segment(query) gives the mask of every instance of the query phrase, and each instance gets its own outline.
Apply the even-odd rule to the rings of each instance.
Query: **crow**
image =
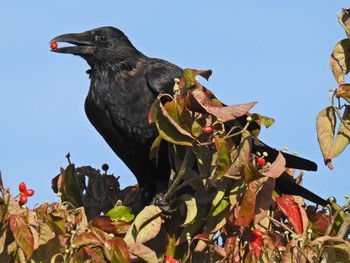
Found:
[[[174,79],[182,76],[183,69],[165,60],[154,58],[149,58],[135,48],[126,35],[119,29],[112,27],[101,27],[80,33],[72,33],[60,35],[52,39],[50,43],[64,42],[72,45],[52,49],[53,52],[72,54],[82,57],[88,64],[90,68],[87,72],[90,78],[90,87],[85,102],[85,111],[88,119],[116,154],[126,165],[136,177],[140,188],[141,195],[145,205],[151,201],[155,194],[167,188],[170,172],[170,166],[167,152],[168,148],[164,141],[161,146],[159,155],[162,159],[156,164],[155,160],[150,160],[150,152],[151,146],[158,134],[156,127],[148,122],[148,111],[159,94],[173,94]],[[284,173],[276,181],[276,186],[283,193],[301,196],[317,204],[326,206],[328,202],[295,182],[288,174]],[[286,160],[286,167],[298,169],[316,171],[318,166],[313,162],[287,153],[283,153]],[[252,135],[252,152],[268,152],[267,161],[273,162],[279,152],[261,141]],[[244,126],[246,116],[230,122],[226,126]]]

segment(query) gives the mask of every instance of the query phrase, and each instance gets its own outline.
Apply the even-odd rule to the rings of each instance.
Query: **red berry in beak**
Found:
[[[53,42],[51,43],[50,44],[50,48],[53,49],[57,49],[58,45],[57,42]]]

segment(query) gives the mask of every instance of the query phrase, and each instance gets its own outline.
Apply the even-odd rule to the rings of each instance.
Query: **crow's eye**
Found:
[[[96,42],[106,42],[107,41],[107,37],[104,35],[96,35],[95,38]]]

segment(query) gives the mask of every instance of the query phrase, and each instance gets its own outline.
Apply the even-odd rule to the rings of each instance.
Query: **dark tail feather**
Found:
[[[290,154],[282,152],[283,155],[286,160],[286,167],[291,168],[310,171],[316,171],[317,169],[317,164],[309,160]],[[252,148],[253,152],[261,152],[259,153],[267,152],[268,156],[266,158],[267,161],[272,163],[277,157],[279,151],[270,147],[255,137],[253,137]]]
[[[316,204],[323,205],[321,206],[325,206],[330,203],[327,201],[310,191],[300,185],[296,183],[292,177],[286,173],[283,173],[280,177],[276,179],[276,189],[282,193],[283,194],[287,194],[300,196]]]

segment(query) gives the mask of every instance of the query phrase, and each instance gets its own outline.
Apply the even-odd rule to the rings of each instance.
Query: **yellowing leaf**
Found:
[[[186,131],[179,126],[166,112],[166,111],[159,100],[156,100],[153,104],[149,113],[149,122],[155,122],[159,133],[162,138],[171,143],[186,146],[192,146],[193,139],[191,134]],[[164,112],[166,115],[165,117]]]
[[[218,155],[217,164],[216,170],[217,168],[217,178],[219,179],[223,177],[230,167],[230,152],[226,140],[220,137],[216,136],[214,138],[215,144],[217,151]]]
[[[193,196],[186,194],[187,195],[182,195],[179,199],[185,202],[186,207],[187,209],[186,218],[184,222],[181,226],[186,226],[192,222],[197,215],[197,209],[196,200]]]
[[[144,243],[154,238],[159,232],[161,227],[162,221],[160,214],[161,216],[161,211],[159,207],[158,206],[150,205],[151,206],[146,206],[137,216],[134,221],[134,226],[136,231],[138,232],[136,238],[136,242]]]

